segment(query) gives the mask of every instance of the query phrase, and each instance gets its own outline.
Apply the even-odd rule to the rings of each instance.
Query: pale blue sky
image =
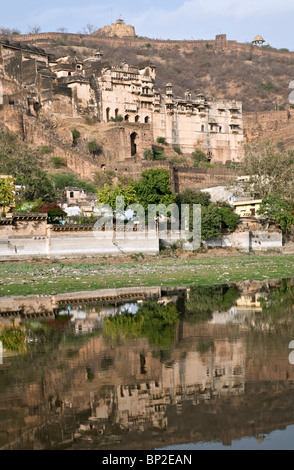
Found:
[[[294,52],[294,0],[288,0],[156,0],[48,0],[43,1],[31,0],[16,0],[6,1],[2,0],[0,26],[19,29],[23,33],[27,33],[32,26],[39,26],[42,32],[56,31],[60,28],[65,28],[69,32],[73,33],[82,32],[88,23],[98,29],[105,25],[113,23],[119,18],[134,26],[137,35],[157,39],[214,39],[216,34],[226,33],[228,39],[240,42],[251,42],[257,34],[261,34],[267,43],[276,48],[287,48]]]

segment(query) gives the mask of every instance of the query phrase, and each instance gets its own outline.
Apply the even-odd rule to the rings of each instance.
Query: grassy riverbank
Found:
[[[99,289],[140,286],[153,286],[160,285],[169,286],[210,285],[244,281],[294,277],[294,254],[266,253],[261,254],[247,253],[241,253],[229,250],[210,250],[206,253],[165,253],[155,256],[134,255],[117,257],[113,256],[92,258],[51,260],[37,260],[0,263],[0,296],[39,294],[50,294]]]

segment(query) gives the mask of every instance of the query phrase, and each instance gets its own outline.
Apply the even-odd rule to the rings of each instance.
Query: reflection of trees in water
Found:
[[[160,305],[156,302],[149,302],[140,306],[136,314],[134,315],[127,312],[111,317],[106,318],[105,321],[104,333],[113,338],[121,336],[125,338],[132,338],[146,337],[148,340],[150,345],[165,347],[174,344],[175,333],[175,329],[179,319],[179,315],[176,306],[172,303],[165,305]]]
[[[192,288],[185,303],[183,314],[183,320],[193,323],[198,323],[211,320],[213,312],[218,311],[225,311],[229,309],[233,306],[240,295],[238,290],[235,286],[229,287],[205,287]]]
[[[258,299],[262,308],[260,312],[254,312],[254,318],[248,316],[245,321],[246,325],[250,327],[254,331],[263,331],[263,333],[277,333],[275,334],[286,332],[290,334],[294,334],[294,323],[293,319],[294,303],[294,288],[293,281],[286,279],[281,281],[281,285],[269,291],[266,297]],[[275,338],[279,338],[278,334]]]

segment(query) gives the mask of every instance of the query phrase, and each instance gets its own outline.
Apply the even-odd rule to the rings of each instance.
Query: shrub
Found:
[[[145,149],[143,153],[144,157],[144,159],[148,160],[152,160],[154,159],[153,150],[151,149]]]
[[[165,160],[166,157],[164,151],[160,151],[154,150],[153,153],[153,160]]]
[[[195,167],[198,167],[200,162],[207,162],[207,157],[203,151],[199,150],[195,150],[192,154],[194,162],[195,163],[193,163]]]
[[[80,136],[80,133],[76,128],[72,130],[73,144],[74,146],[77,145],[77,141]]]
[[[265,91],[270,92],[275,90],[275,87],[271,80],[268,77],[266,81],[267,82],[261,82],[258,84],[258,88]]]
[[[65,159],[61,157],[55,156],[56,157],[51,157],[51,161],[53,164],[55,168],[59,168],[65,166],[66,166],[66,161]]]
[[[175,146],[174,145],[173,149],[176,153],[181,154],[181,149],[179,147]]]
[[[90,153],[97,155],[101,154],[103,150],[102,145],[99,143],[94,139],[94,140],[88,142],[87,147]]]
[[[123,116],[119,114],[120,115],[117,115],[116,117],[112,117],[111,116],[110,121],[117,122],[122,122],[123,120]]]
[[[157,140],[158,143],[165,143],[165,139],[166,141],[165,137],[158,137]]]
[[[97,123],[98,120],[96,116],[90,116],[86,115],[85,118],[85,123],[89,125],[93,125],[93,124]]]

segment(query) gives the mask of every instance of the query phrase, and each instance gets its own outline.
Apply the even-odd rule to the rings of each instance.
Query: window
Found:
[[[137,137],[137,135],[134,131],[130,136],[131,142],[131,154],[132,156],[136,154],[137,152],[137,146],[135,142]]]
[[[72,191],[70,191],[70,198],[73,198],[74,196],[74,192]]]

